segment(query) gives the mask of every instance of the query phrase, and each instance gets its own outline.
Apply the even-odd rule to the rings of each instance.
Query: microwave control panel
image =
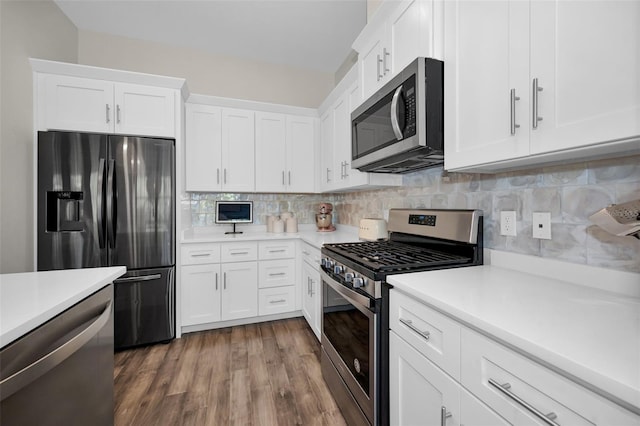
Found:
[[[403,94],[405,110],[405,127],[403,132],[405,137],[416,135],[416,94],[415,75],[413,75],[403,83]]]

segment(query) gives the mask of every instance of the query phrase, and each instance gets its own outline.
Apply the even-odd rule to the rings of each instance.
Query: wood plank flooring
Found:
[[[303,318],[283,320],[188,334],[167,344],[160,344],[116,353],[114,374],[115,388],[115,425],[198,425],[325,425],[338,426],[346,424],[322,377],[319,359],[320,345]]]

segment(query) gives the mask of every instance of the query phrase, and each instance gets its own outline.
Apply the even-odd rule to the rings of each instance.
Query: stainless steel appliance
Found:
[[[482,248],[482,212],[477,210],[426,210],[390,209],[388,222],[389,240],[324,245],[322,249],[321,273],[323,296],[321,368],[323,375],[349,425],[389,425],[388,357],[388,298],[390,285],[386,283],[386,277],[395,274],[478,265],[483,263]]]
[[[444,160],[444,121],[443,117],[444,97],[443,62],[434,59],[419,57],[352,112],[352,167],[367,172],[392,173],[403,173],[443,164]]]
[[[39,426],[54,425],[113,425],[114,412],[113,377],[114,360],[113,345],[113,285],[105,287],[23,337],[0,349],[0,418],[3,425]]]
[[[127,267],[127,274],[115,282],[115,349],[169,340],[175,337],[175,149],[173,140],[63,132],[38,132],[38,175],[37,270],[48,270],[122,265]]]

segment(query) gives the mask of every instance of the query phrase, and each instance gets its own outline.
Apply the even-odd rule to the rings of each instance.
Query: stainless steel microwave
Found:
[[[352,167],[367,172],[392,173],[403,173],[443,164],[444,160],[444,119],[443,115],[444,75],[444,62],[435,59],[419,57],[351,113],[352,129]]]

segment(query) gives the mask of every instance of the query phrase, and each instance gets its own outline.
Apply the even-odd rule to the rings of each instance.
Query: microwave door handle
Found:
[[[397,140],[402,140],[404,137],[399,125],[398,118],[398,100],[401,94],[402,86],[399,86],[395,91],[392,98],[391,109],[391,122],[393,131]]]

